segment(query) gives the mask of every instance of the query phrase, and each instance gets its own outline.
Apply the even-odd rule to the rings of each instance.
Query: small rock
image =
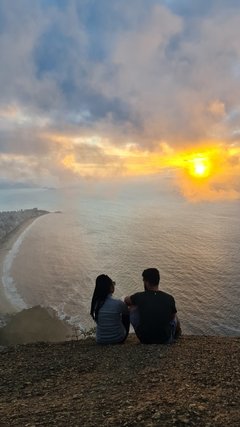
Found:
[[[157,411],[158,412],[155,412],[152,416],[152,418],[156,420],[160,418],[161,417],[161,413]]]

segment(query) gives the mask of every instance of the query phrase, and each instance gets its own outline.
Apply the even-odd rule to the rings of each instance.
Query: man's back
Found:
[[[133,305],[138,306],[139,315],[140,319],[137,333],[142,343],[166,343],[169,339],[171,335],[171,321],[177,311],[174,298],[170,294],[157,290],[146,290],[143,292],[138,292],[130,297]]]

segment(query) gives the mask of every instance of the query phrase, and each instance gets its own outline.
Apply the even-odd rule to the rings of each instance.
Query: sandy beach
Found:
[[[14,345],[22,343],[45,341],[55,342],[65,340],[72,336],[72,327],[58,318],[55,313],[49,309],[45,309],[41,306],[37,306],[23,310],[16,309],[12,303],[8,299],[5,293],[4,286],[2,282],[3,266],[5,258],[8,253],[11,249],[18,238],[39,216],[31,218],[26,220],[14,230],[7,235],[0,243],[0,315],[11,314],[17,314],[11,318],[7,325],[0,329],[0,345]]]
[[[37,219],[37,217],[35,218],[31,218],[25,221],[16,229],[10,233],[9,233],[7,237],[3,239],[0,243],[0,313],[3,314],[12,313],[17,312],[15,308],[7,298],[5,294],[3,285],[2,281],[3,265],[4,260],[7,254],[11,249],[15,242],[25,229],[33,222]]]

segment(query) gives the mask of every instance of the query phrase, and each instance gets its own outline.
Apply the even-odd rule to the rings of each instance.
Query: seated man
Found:
[[[170,343],[181,334],[180,324],[176,315],[177,312],[174,299],[171,295],[159,290],[160,275],[158,270],[155,268],[150,268],[143,271],[144,292],[139,292],[125,298],[125,302],[130,308],[130,320],[137,336],[141,342],[147,344]]]

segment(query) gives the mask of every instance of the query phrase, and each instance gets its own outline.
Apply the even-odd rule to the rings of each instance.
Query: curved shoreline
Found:
[[[5,258],[13,246],[16,241],[21,235],[35,220],[39,218],[39,216],[35,216],[37,217],[30,218],[26,220],[14,230],[7,235],[0,243],[0,314],[9,314],[17,312],[19,310],[10,302],[5,293],[4,286],[2,282],[3,266]]]

